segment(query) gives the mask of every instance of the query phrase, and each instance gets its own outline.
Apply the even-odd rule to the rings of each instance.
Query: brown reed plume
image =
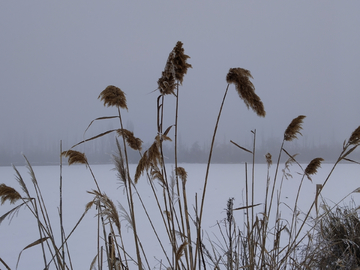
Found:
[[[352,145],[359,144],[360,142],[360,126],[354,130],[351,135],[349,139],[348,143]]]
[[[259,96],[255,95],[255,88],[253,84],[250,80],[250,78],[253,78],[249,70],[241,68],[230,68],[230,69],[226,77],[226,81],[230,84],[232,83],[235,84],[236,89],[241,99],[243,99],[248,109],[250,106],[258,116],[265,117],[266,113],[262,102]]]
[[[314,158],[308,165],[305,170],[305,173],[309,179],[310,180],[311,180],[310,175],[316,174],[319,167],[320,169],[321,165],[321,161],[322,163],[324,160],[323,158],[317,157],[319,158]]]
[[[265,156],[267,164],[268,164],[268,166],[272,165],[272,155],[269,153],[268,152]]]
[[[173,62],[175,73],[175,79],[179,81],[181,85],[182,84],[184,75],[187,73],[187,68],[192,68],[192,64],[187,63],[187,59],[191,57],[187,55],[184,52],[183,43],[179,40],[173,50],[174,58],[173,57]]]
[[[180,179],[185,183],[186,183],[187,179],[187,174],[186,170],[182,167],[177,167],[176,170],[176,172]]]
[[[126,129],[118,129],[117,132],[119,136],[123,136],[128,144],[130,148],[131,148],[134,150],[141,151],[142,147],[142,140],[134,136],[133,132],[130,131]]]
[[[184,50],[182,46],[184,44],[180,41],[178,41],[175,47],[170,53],[166,63],[165,68],[163,72],[161,77],[158,81],[158,88],[161,94],[162,95],[175,94],[176,84],[177,79],[181,85],[182,84],[184,75],[187,73],[187,69],[193,67],[187,63],[187,59],[190,58],[188,55],[184,54]]]
[[[6,200],[10,201],[11,204],[13,204],[18,200],[22,198],[21,196],[15,189],[4,184],[0,184],[0,192],[1,204],[4,204]]]
[[[66,150],[68,151],[63,151],[60,155],[68,158],[68,163],[69,165],[76,164],[83,164],[88,165],[88,162],[86,157],[85,154],[74,150]]]
[[[124,109],[128,109],[125,94],[121,89],[115,86],[111,85],[108,85],[100,94],[98,98],[105,103],[103,105],[108,107],[113,106],[118,107]]]
[[[94,195],[97,202],[98,201],[103,207],[103,209],[100,214],[108,221],[114,223],[120,233],[121,228],[119,215],[114,203],[113,202],[105,193],[101,193],[95,190],[90,191],[92,192],[88,191],[88,193]]]
[[[303,119],[307,116],[301,115],[295,118],[294,118],[285,131],[284,136],[284,140],[287,141],[291,141],[295,139],[297,139],[297,134],[303,135],[299,132],[302,128]]]

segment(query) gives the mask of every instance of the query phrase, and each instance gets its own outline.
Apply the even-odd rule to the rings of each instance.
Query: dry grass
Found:
[[[260,97],[256,94],[250,71],[242,68],[231,68],[226,76],[227,86],[220,107],[212,138],[202,195],[199,199],[191,190],[191,196],[195,196],[195,205],[189,207],[187,184],[188,177],[186,169],[177,165],[177,146],[179,99],[179,89],[188,70],[191,66],[187,61],[190,57],[185,54],[182,42],[178,41],[170,53],[158,84],[156,134],[153,142],[147,150],[142,150],[142,141],[131,132],[123,127],[121,109],[128,109],[124,92],[116,86],[109,86],[99,94],[99,98],[105,106],[117,108],[117,116],[100,117],[91,121],[85,132],[90,128],[93,122],[111,119],[119,119],[119,128],[106,131],[76,144],[67,151],[60,150],[61,156],[68,158],[69,165],[84,164],[89,170],[97,189],[88,192],[94,197],[86,206],[82,215],[69,233],[65,232],[61,221],[61,243],[56,245],[52,226],[33,169],[25,157],[35,194],[31,195],[22,177],[15,167],[16,177],[24,196],[11,187],[0,184],[0,202],[21,203],[0,217],[0,223],[7,217],[13,217],[20,207],[24,206],[32,213],[38,224],[39,239],[22,250],[41,244],[45,270],[51,267],[58,269],[73,269],[70,250],[67,245],[68,240],[89,211],[93,211],[98,220],[97,241],[97,252],[89,264],[91,269],[127,270],[132,269],[152,269],[148,259],[150,251],[144,249],[137,225],[137,219],[144,214],[156,239],[153,245],[161,246],[163,260],[160,264],[160,269],[188,270],[203,269],[253,270],[258,269],[351,269],[358,267],[360,255],[358,239],[360,231],[360,223],[354,207],[345,209],[335,210],[324,204],[319,212],[318,202],[322,191],[339,162],[356,162],[348,158],[360,143],[360,126],[355,130],[344,144],[338,159],[323,183],[317,185],[316,196],[308,210],[299,209],[298,203],[304,180],[317,173],[323,161],[320,157],[312,159],[304,170],[296,159],[296,154],[290,154],[284,146],[299,137],[305,115],[301,115],[293,119],[285,131],[277,158],[267,152],[264,161],[267,165],[267,173],[264,186],[265,194],[263,203],[255,202],[255,180],[256,130],[252,130],[253,146],[250,150],[231,141],[240,151],[245,151],[250,157],[250,165],[245,163],[246,176],[241,180],[245,183],[244,206],[234,208],[233,198],[229,199],[226,206],[226,217],[222,222],[218,222],[219,236],[214,239],[204,239],[205,232],[202,227],[203,208],[207,207],[205,200],[212,155],[221,115],[230,84],[234,84],[238,94],[248,108],[252,109],[258,116],[265,117],[266,113]],[[113,157],[118,180],[124,191],[126,204],[117,206],[100,188],[99,184],[84,153],[73,149],[79,145],[110,133],[117,133],[115,153]],[[281,214],[284,204],[280,199],[284,180],[292,177],[291,166],[296,166],[301,172],[301,180],[296,188],[297,194],[293,206],[286,206],[293,211],[290,220],[284,220]],[[149,205],[143,202],[142,194],[137,188],[137,184],[141,177],[147,178],[156,209],[148,209]],[[175,168],[169,168],[163,153],[163,144],[172,142],[175,150]],[[140,159],[134,177],[130,177],[128,151],[138,151]],[[171,98],[176,98],[176,106],[174,111],[165,111],[165,101]],[[133,235],[132,242],[123,238],[124,227],[131,228]],[[174,123],[164,123],[165,113],[175,117]],[[243,219],[237,222],[234,216],[235,211],[244,213]],[[158,212],[157,222],[160,216],[160,226],[154,224],[153,212]],[[289,157],[285,164],[281,164],[281,158],[284,153]],[[270,174],[270,166],[275,166],[274,175]],[[0,262],[9,269],[4,260],[0,257]],[[316,216],[312,218],[312,211],[315,206]],[[312,226],[308,232],[303,231],[308,225]],[[63,214],[60,205],[59,216]]]

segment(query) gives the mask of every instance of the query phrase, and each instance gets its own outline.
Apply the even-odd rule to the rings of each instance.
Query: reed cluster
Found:
[[[97,188],[87,191],[93,198],[85,207],[84,212],[70,232],[65,232],[62,219],[62,175],[60,174],[60,190],[59,221],[61,229],[61,242],[57,243],[46,205],[32,167],[25,157],[35,194],[31,195],[21,175],[15,167],[16,179],[21,188],[22,192],[0,183],[1,203],[18,203],[13,209],[0,217],[0,223],[7,217],[13,217],[23,205],[31,212],[38,224],[39,239],[25,247],[22,251],[41,244],[44,269],[73,269],[71,253],[67,242],[88,212],[92,211],[97,219],[97,251],[90,265],[90,269],[126,270],[131,269],[153,269],[149,259],[149,253],[144,247],[138,218],[144,214],[157,241],[164,259],[159,264],[159,269],[226,269],[230,270],[247,269],[344,269],[338,265],[346,265],[352,269],[360,266],[359,238],[360,234],[360,221],[354,208],[342,210],[323,203],[319,205],[322,191],[337,165],[342,161],[358,163],[348,157],[360,145],[360,126],[355,130],[344,144],[341,152],[331,171],[322,184],[317,185],[316,195],[308,210],[300,209],[298,204],[304,181],[311,180],[311,176],[316,174],[324,160],[320,157],[313,158],[305,168],[296,160],[296,155],[286,150],[286,145],[299,138],[305,116],[301,115],[293,119],[284,132],[283,140],[277,156],[267,152],[264,161],[268,165],[264,188],[265,196],[262,202],[256,202],[255,178],[256,130],[250,130],[253,137],[252,150],[232,141],[233,146],[249,154],[249,162],[244,163],[246,174],[244,178],[245,187],[244,206],[234,208],[234,198],[229,198],[226,205],[226,217],[217,223],[221,238],[204,240],[205,231],[202,226],[212,156],[218,127],[229,88],[233,84],[240,99],[260,117],[265,117],[266,113],[260,97],[256,94],[250,71],[242,68],[230,68],[226,78],[227,86],[221,103],[212,138],[202,193],[199,197],[187,189],[188,176],[185,168],[177,164],[177,147],[180,89],[188,69],[193,67],[188,62],[189,56],[185,54],[183,43],[179,41],[171,51],[158,81],[156,133],[150,147],[144,150],[141,139],[123,127],[122,112],[128,109],[125,93],[118,86],[108,85],[98,96],[105,106],[116,110],[117,115],[101,117],[92,120],[85,131],[91,128],[93,122],[116,118],[120,121],[118,128],[110,130],[76,143],[71,149],[61,152],[60,156],[68,159],[68,165],[84,164],[88,169]],[[111,133],[116,135],[113,159],[118,180],[124,191],[127,205],[118,205],[101,189],[102,185],[93,172],[85,153],[75,150],[77,146]],[[301,179],[296,189],[296,197],[293,205],[288,206],[292,212],[291,218],[286,220],[281,216],[282,208],[281,193],[284,180],[292,177],[290,166],[296,166],[301,172]],[[156,209],[149,209],[137,187],[139,181],[147,181]],[[172,142],[175,155],[175,165],[167,164],[163,151],[163,144]],[[140,157],[134,176],[130,173],[128,151],[136,151]],[[165,102],[174,97],[177,103],[173,111],[165,111]],[[129,242],[123,236],[129,231],[123,229],[124,222],[131,231],[133,241]],[[165,124],[165,114],[173,115],[173,122]],[[153,214],[155,210],[161,218],[160,227]],[[195,205],[189,205],[189,196],[195,197]],[[238,223],[235,213],[243,213],[243,217]],[[9,270],[4,258],[0,258],[0,262]],[[284,154],[287,160],[283,165],[281,161]],[[274,173],[269,169],[275,165]]]

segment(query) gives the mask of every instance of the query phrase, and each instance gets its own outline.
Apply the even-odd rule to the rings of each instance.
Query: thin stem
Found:
[[[204,204],[206,191],[208,179],[210,165],[211,163],[212,154],[215,142],[215,139],[220,118],[223,107],[229,87],[230,84],[228,84],[222,101],[218,116],[214,130],[209,156],[207,166],[205,179],[204,184],[202,197],[201,202],[199,218],[198,223],[198,231],[197,244],[195,254],[195,258],[197,255],[198,250],[199,252],[200,238],[200,234],[202,217]]]
[[[129,193],[130,203],[129,208],[130,206],[130,212],[133,225],[134,238],[137,256],[139,270],[142,270],[142,264],[141,260],[139,247],[137,235],[137,231],[135,217],[134,210],[134,206],[132,194],[132,188],[131,179],[129,173],[129,164],[128,160],[127,149],[124,136],[122,136],[123,140],[125,159],[126,159],[127,173],[127,177]],[[119,116],[120,124],[121,129],[123,129],[123,125],[121,116],[120,107],[117,107]]]
[[[62,179],[62,155],[60,154],[60,204],[59,206],[60,210],[59,214],[60,218],[61,238],[62,247],[61,252],[62,250],[62,259],[63,257],[62,269],[64,269],[65,265],[65,256],[64,241],[64,237],[63,218],[63,212],[62,193],[62,188],[63,184]],[[60,140],[60,153],[63,153],[62,152],[62,140]]]

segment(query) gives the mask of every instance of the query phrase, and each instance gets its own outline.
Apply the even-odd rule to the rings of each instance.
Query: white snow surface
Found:
[[[226,203],[229,198],[234,198],[234,208],[245,206],[245,164],[211,164],[206,196],[202,227],[214,241],[218,241],[214,235],[218,234],[217,221],[221,222],[226,216]],[[92,195],[86,192],[96,188],[89,170],[85,166],[77,165],[63,165],[62,173],[63,181],[63,199],[64,227],[66,235],[70,232],[85,210],[85,205],[93,199]],[[0,257],[9,265],[11,269],[15,269],[19,254],[22,249],[39,238],[36,220],[27,208],[22,207],[12,220],[6,219],[0,224]],[[73,269],[89,269],[91,262],[97,251],[97,220],[95,206],[87,214],[79,226],[68,241]],[[58,237],[56,244],[60,243],[58,207],[59,209],[59,188],[60,166],[34,166],[33,168],[44,198],[54,232]],[[359,178],[360,166],[355,164],[339,164],[332,174],[322,193],[329,203],[337,202],[360,186]],[[138,197],[134,194],[137,227],[140,238],[148,257],[151,268],[160,269],[160,259],[166,264],[164,257],[143,210],[138,202]],[[102,191],[116,204],[120,203],[127,208],[124,190],[116,176],[113,165],[92,165],[91,167]],[[179,164],[188,172],[187,190],[190,212],[194,218],[195,193],[198,197],[198,204],[200,205],[206,169],[206,164]],[[171,250],[166,236],[159,212],[155,204],[152,192],[147,179],[143,176],[137,184],[137,188],[147,208],[167,250]],[[291,212],[285,205],[292,207],[301,178],[301,169],[296,165],[291,165],[292,178],[284,181],[281,195],[282,207],[282,217],[291,221]],[[311,204],[315,196],[316,184],[322,184],[334,164],[322,164],[317,174],[312,177],[312,182],[305,178],[300,197],[299,208],[305,212]],[[20,258],[18,269],[44,269],[41,247],[37,245],[23,251]],[[255,164],[255,196],[254,203],[263,203],[266,183],[267,164]],[[12,167],[0,167],[0,182],[13,187],[23,195],[22,191],[15,179],[15,172]],[[36,196],[26,166],[16,167],[21,174],[32,196]],[[127,222],[121,218],[121,223],[124,240],[128,243],[133,243],[133,233],[127,226]],[[243,226],[243,210],[233,212],[240,230]],[[0,217],[15,206],[5,202],[0,208]],[[352,193],[341,205],[347,204],[351,198],[357,205],[360,194]],[[277,182],[280,183],[284,164],[279,167]],[[252,165],[247,165],[248,177],[250,184]],[[273,182],[275,165],[271,165],[270,178]],[[130,165],[130,175],[134,176],[136,165]],[[255,212],[262,212],[263,205],[254,208]],[[175,165],[171,164],[167,166],[170,174]],[[52,263],[50,269],[56,269]],[[161,189],[157,183],[159,194]]]

